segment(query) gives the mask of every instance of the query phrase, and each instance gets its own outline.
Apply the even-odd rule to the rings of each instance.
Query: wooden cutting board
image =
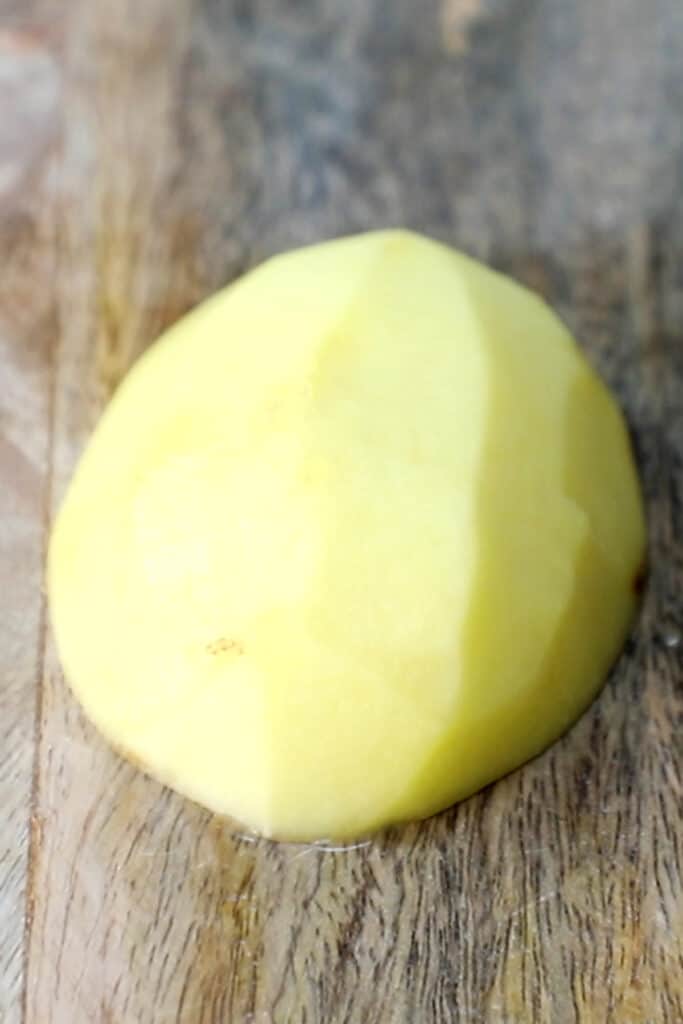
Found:
[[[683,578],[683,11],[680,0],[346,0],[0,0],[0,1021],[33,1024],[447,1024],[451,1022],[677,1024],[683,1021],[683,702],[681,595]],[[151,781],[113,754],[84,719],[65,687],[52,647],[41,583],[46,537],[53,512],[100,409],[133,359],[162,329],[211,291],[272,252],[310,240],[397,223],[421,229],[491,262],[542,293],[562,314],[620,398],[631,421],[648,501],[652,568],[640,621],[603,694],[568,736],[531,764],[448,813],[349,848],[294,847],[253,840]]]

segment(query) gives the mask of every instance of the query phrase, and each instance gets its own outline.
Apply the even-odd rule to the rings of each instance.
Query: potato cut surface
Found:
[[[133,368],[107,409],[79,465],[52,534],[48,578],[53,622],[66,676],[88,715],[112,743],[170,786],[266,835],[292,839],[356,837],[386,824],[428,815],[467,795],[541,751],[571,724],[594,697],[623,642],[637,604],[634,582],[644,559],[645,534],[640,495],[626,431],[619,411],[559,320],[533,294],[451,249],[406,231],[386,231],[326,243],[272,259],[208,301],[170,330]]]

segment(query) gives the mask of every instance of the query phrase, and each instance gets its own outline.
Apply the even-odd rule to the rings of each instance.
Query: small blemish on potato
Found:
[[[237,656],[244,654],[244,646],[235,640],[225,637],[220,637],[207,645],[206,648],[207,653],[213,656],[217,656],[221,654],[233,654]]]

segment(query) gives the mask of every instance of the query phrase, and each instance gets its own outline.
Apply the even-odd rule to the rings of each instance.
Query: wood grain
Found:
[[[35,758],[36,678],[41,671],[44,613],[41,586],[49,472],[48,426],[50,395],[50,340],[54,333],[50,283],[54,256],[45,204],[49,203],[48,164],[58,106],[59,74],[39,32],[0,24],[0,296],[0,574],[2,589],[0,628],[0,808],[0,1021],[9,1024],[20,1020],[24,965],[24,917],[27,897],[28,843]]]
[[[0,1021],[4,1024],[210,1024],[446,1024],[450,1022],[676,1024],[683,1020],[683,541],[683,134],[683,11],[678,0],[451,0],[384,4],[379,0],[181,0],[0,2],[0,399],[1,694]],[[651,571],[638,627],[601,697],[575,728],[544,756],[450,812],[353,847],[289,846],[253,840],[143,776],[106,747],[70,698],[45,630],[40,578],[47,524],[100,409],[130,363],[161,329],[212,290],[270,253],[308,240],[389,224],[406,224],[455,243],[535,287],[561,312],[619,396],[632,426],[648,502]]]

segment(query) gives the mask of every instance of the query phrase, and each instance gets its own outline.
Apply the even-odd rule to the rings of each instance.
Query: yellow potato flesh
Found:
[[[622,417],[558,320],[532,294],[456,252],[407,232],[381,232],[313,247],[270,261],[184,319],[140,361],[116,394],[84,455],[54,529],[48,572],[53,621],[66,675],[87,713],[112,742],[173,788],[265,834],[294,839],[356,836],[385,824],[429,814],[468,794],[539,752],[568,726],[592,699],[624,640],[635,606],[634,580],[644,556],[644,524],[638,487]]]

